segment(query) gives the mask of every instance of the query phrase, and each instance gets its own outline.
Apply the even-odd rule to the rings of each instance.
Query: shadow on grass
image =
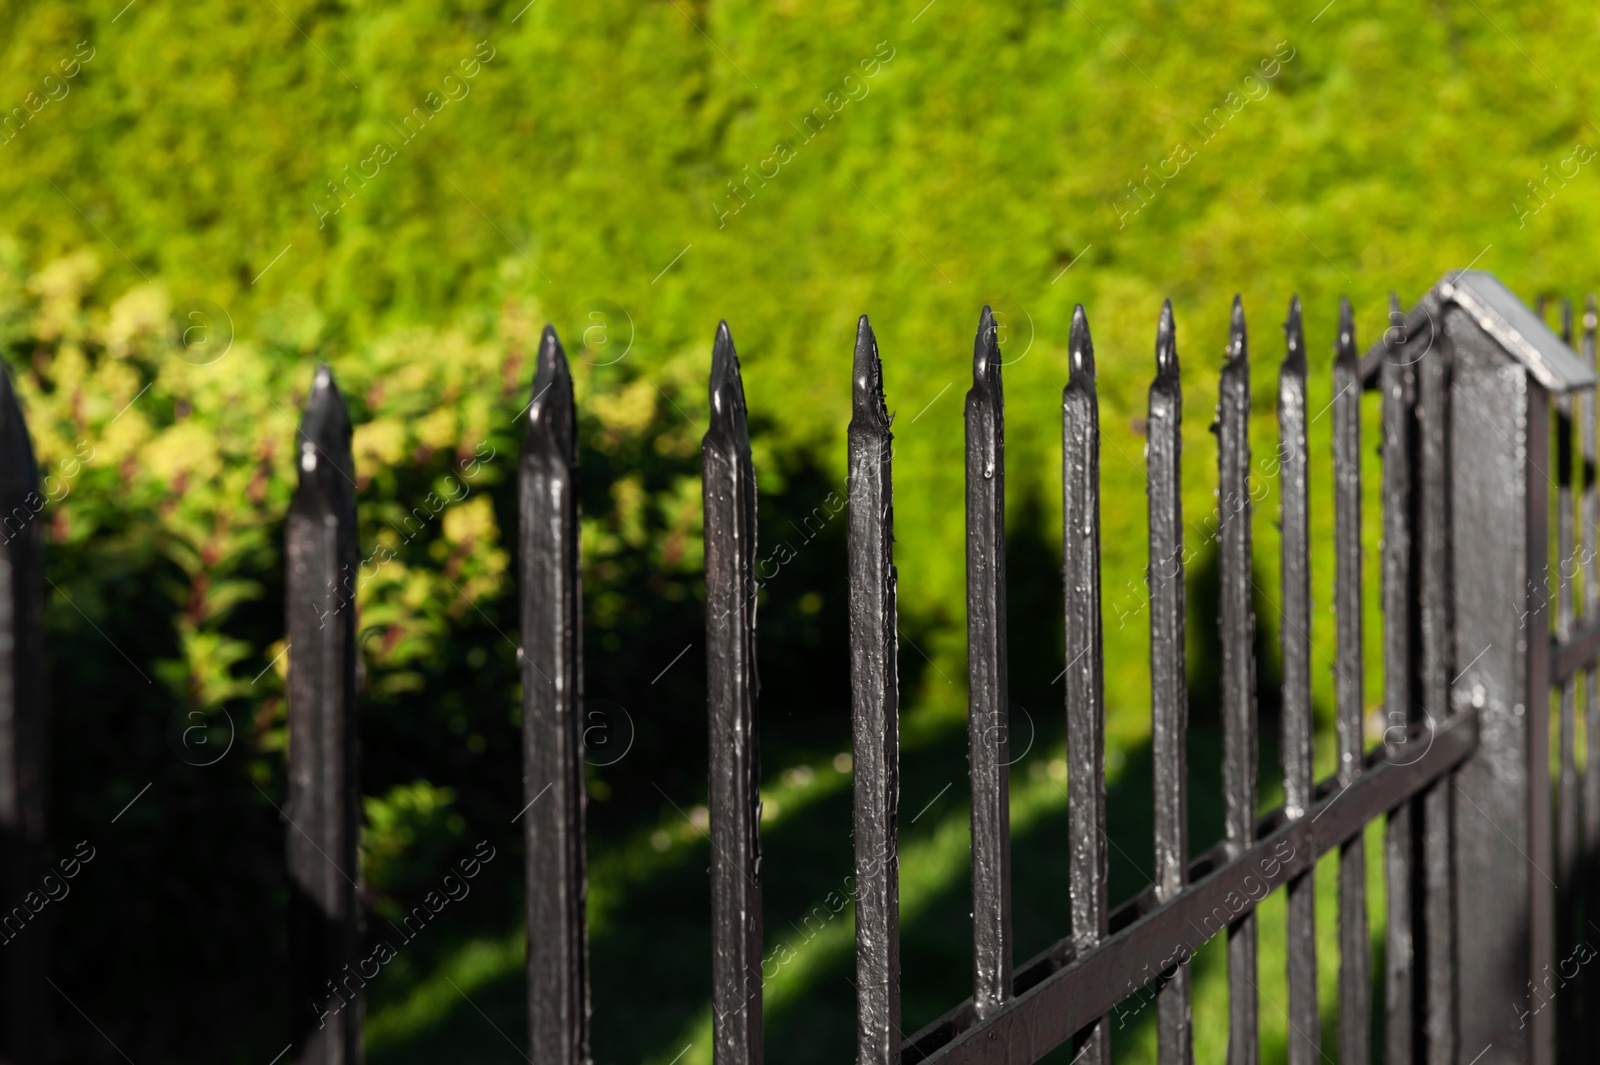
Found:
[[[668,1061],[691,1040],[695,1020],[705,1015],[710,992],[708,849],[701,840],[675,846],[669,864],[615,902],[591,944],[594,1053],[599,1062]],[[781,968],[776,959],[791,957],[804,966],[803,999],[767,1003],[767,1059],[776,1065],[846,1060],[853,1056],[855,995],[850,910],[833,911],[826,899],[847,895],[852,865],[849,790],[843,787],[818,800],[764,837],[763,882],[768,973]],[[371,1048],[372,1065],[408,1065],[447,1060],[516,1062],[527,1037],[521,955],[507,955],[489,978],[470,983],[460,973],[428,1023]],[[1060,757],[1061,746],[1042,741],[1012,769],[1018,797],[1044,795],[1045,808],[1013,840],[1014,924],[1019,961],[1061,938],[1070,927],[1065,786],[1050,777],[1050,762]],[[907,1034],[969,995],[971,983],[970,887],[964,853],[957,872],[919,900],[903,926],[904,1021]],[[1149,883],[1151,763],[1147,745],[1128,753],[1123,770],[1107,790],[1112,899],[1121,901]],[[462,928],[429,944],[420,936],[390,987],[374,985],[374,1012],[416,993],[422,974],[473,968],[459,961]],[[1212,731],[1192,734],[1194,837],[1209,842],[1220,829],[1220,740]],[[964,761],[965,735],[957,730],[905,756],[904,794],[931,796],[951,783],[949,768]],[[940,798],[938,806],[903,832],[907,854],[936,845],[936,838],[955,829],[964,847],[967,811],[964,774]],[[481,922],[472,932],[505,941],[518,916],[514,910]]]
[[[767,972],[765,1057],[775,1065],[851,1060],[855,1052],[853,917],[842,901],[852,892],[851,797],[847,779],[806,802],[802,810],[763,830],[763,894]],[[596,1062],[670,1062],[704,1035],[710,995],[709,854],[703,835],[666,839],[667,853],[646,854],[651,870],[603,885],[605,918],[591,931],[592,1049]],[[1070,923],[1064,720],[1060,680],[1045,681],[1060,667],[1061,585],[1036,575],[1058,571],[1059,548],[1040,534],[1039,506],[1029,503],[1009,540],[1013,755],[1013,920],[1018,962],[1066,936]],[[970,995],[972,979],[966,732],[953,721],[902,750],[901,795],[903,1024],[907,1035]],[[462,930],[407,948],[410,956],[387,984],[374,987],[372,1013],[429,1000],[426,1016],[368,1047],[372,1065],[422,1065],[443,1059],[515,1063],[526,1045],[525,981],[517,935],[521,903],[498,897],[483,907],[472,931],[498,959],[473,968],[461,960]],[[1213,554],[1191,569],[1191,725],[1189,737],[1190,851],[1199,853],[1222,835],[1222,745],[1218,722],[1217,570]],[[1125,750],[1108,780],[1109,893],[1114,905],[1149,884],[1153,845],[1151,752],[1147,742]],[[835,718],[817,713],[775,722],[763,745],[793,766],[797,754],[849,749],[849,712],[842,704]],[[1277,801],[1276,658],[1264,642],[1257,628],[1262,803]],[[655,851],[637,834],[594,839],[595,856],[634,861],[613,848]],[[1141,1010],[1114,1039],[1119,1044],[1146,1041],[1154,1011]],[[903,692],[919,690],[926,662],[902,646]],[[431,986],[453,967],[470,982]],[[836,541],[820,548],[817,563],[838,552]],[[1070,1048],[1061,1048],[1046,1061],[1070,1061]]]

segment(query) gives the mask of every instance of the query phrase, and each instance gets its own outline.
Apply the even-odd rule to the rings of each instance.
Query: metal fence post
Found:
[[[757,490],[751,458],[748,422],[738,358],[726,321],[719,324],[714,345],[709,392],[710,424],[703,440],[703,489],[706,591],[710,833],[713,945],[713,1058],[717,1065],[761,1065],[763,1052],[762,1019],[762,932],[760,822],[760,747],[757,708],[755,543]]]
[[[297,440],[299,481],[289,512],[286,537],[289,726],[288,801],[285,811],[290,897],[290,1010],[293,1065],[360,1065],[363,980],[356,971],[359,922],[357,844],[360,823],[357,750],[355,580],[358,564],[351,431],[345,405],[326,366],[318,368]]]
[[[1446,306],[1441,329],[1451,357],[1451,530],[1457,661],[1469,663],[1452,684],[1451,699],[1480,709],[1481,744],[1454,776],[1454,860],[1458,884],[1455,932],[1460,967],[1457,1047],[1462,1060],[1547,1065],[1552,1059],[1555,1010],[1544,1006],[1532,983],[1553,959],[1553,880],[1549,750],[1550,671],[1547,579],[1549,394],[1519,362],[1491,340],[1461,307]]]
[[[585,781],[582,732],[581,587],[576,489],[577,442],[572,382],[565,354],[553,328],[547,326],[542,337],[519,468],[524,791],[523,827],[526,844],[528,993],[532,1058],[544,1065],[581,1065],[588,1061],[589,985],[585,914]]]
[[[0,368],[0,517],[5,540],[0,552],[0,884],[9,907],[35,891],[45,867],[48,716],[44,699],[42,513],[38,471],[25,420],[7,374]],[[50,1061],[45,976],[49,966],[49,917],[43,927],[25,929],[0,955],[0,1061]]]

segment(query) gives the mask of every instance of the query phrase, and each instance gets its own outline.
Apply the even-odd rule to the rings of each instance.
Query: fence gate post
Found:
[[[5,543],[0,552],[0,889],[4,889],[5,906],[21,905],[23,897],[36,890],[46,859],[46,752],[48,720],[44,697],[42,511],[37,466],[23,415],[4,369],[0,369],[0,515],[4,516]],[[36,1062],[50,1061],[47,990],[49,918],[42,928],[25,927],[0,957],[0,1061]]]
[[[290,888],[289,933],[292,1065],[358,1065],[361,1060],[361,979],[356,971],[358,937],[357,840],[360,821],[357,752],[355,578],[358,564],[351,431],[345,405],[326,366],[318,368],[296,443],[299,482],[289,511],[286,536],[289,727],[287,856]]]
[[[1436,330],[1452,361],[1450,411],[1453,574],[1457,663],[1467,663],[1451,686],[1454,704],[1479,707],[1480,745],[1453,777],[1454,861],[1459,889],[1455,928],[1459,973],[1458,1054],[1461,1061],[1550,1064],[1556,1011],[1541,1007],[1530,983],[1553,959],[1553,880],[1549,750],[1549,642],[1547,600],[1549,394],[1527,367],[1496,343],[1460,305],[1444,304]]]

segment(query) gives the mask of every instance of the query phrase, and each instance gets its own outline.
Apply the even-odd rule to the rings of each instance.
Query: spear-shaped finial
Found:
[[[7,369],[0,363],[0,418],[8,420],[20,420],[20,407]]]
[[[1341,296],[1340,301],[1337,336],[1335,346],[1336,363],[1353,367],[1359,363],[1359,356],[1357,352],[1353,309],[1347,297]]]
[[[1284,328],[1286,341],[1285,372],[1294,372],[1303,379],[1305,375],[1307,366],[1303,332],[1302,309],[1298,296],[1294,295],[1291,300]]]
[[[709,389],[711,416],[708,435],[727,442],[736,442],[741,448],[748,447],[747,415],[739,361],[727,322],[723,319],[718,326],[714,343]]]
[[[576,433],[572,381],[568,362],[556,331],[548,324],[542,333],[532,389],[533,396],[528,409],[528,431],[524,445],[525,449],[535,449],[558,458],[568,466],[576,464]]]
[[[1095,369],[1092,339],[1084,307],[1080,303],[1075,307],[1069,335],[1069,349],[1070,385],[1080,385],[1090,390],[1094,389]]]
[[[1247,359],[1247,334],[1241,295],[1236,294],[1232,307],[1230,326],[1230,335],[1228,347],[1228,357],[1230,365]]]
[[[853,360],[853,424],[865,428],[886,429],[891,420],[887,412],[883,389],[882,366],[874,334],[867,316],[863,314],[859,320]]]
[[[993,477],[1000,470],[1004,447],[1004,426],[1001,357],[998,340],[998,328],[990,306],[985,305],[982,311],[974,347],[973,384],[966,397],[967,439],[970,478],[972,471],[970,465],[974,455],[981,460],[980,473],[983,478]]]
[[[0,459],[0,494],[11,494],[16,497],[5,501],[5,513],[11,513],[38,484],[38,470],[25,419],[8,372],[0,365],[0,448],[4,448],[5,454]]]
[[[351,428],[345,403],[328,366],[322,363],[317,368],[299,432],[301,479],[330,467],[353,484],[352,464],[349,448]]]
[[[1178,374],[1179,368],[1175,337],[1175,321],[1171,302],[1168,298],[1163,304],[1158,323],[1158,331],[1155,356],[1158,376],[1174,376]]]
[[[1227,358],[1220,375],[1216,417],[1211,426],[1211,431],[1221,436],[1224,431],[1225,415],[1248,418],[1250,399],[1247,334],[1241,295],[1236,294],[1232,305]],[[1227,459],[1219,453],[1219,460],[1224,470],[1231,468]],[[1248,439],[1242,437],[1237,446],[1248,450]]]
[[[1392,349],[1398,347],[1405,342],[1405,317],[1397,292],[1391,291],[1389,295],[1389,328],[1386,332],[1384,338],[1386,346]]]
[[[975,387],[980,386],[988,389],[999,383],[1001,357],[998,338],[998,328],[991,308],[986,304],[982,310],[975,342],[973,371]]]

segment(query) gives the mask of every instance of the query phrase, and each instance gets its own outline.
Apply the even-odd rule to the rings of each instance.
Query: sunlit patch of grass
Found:
[[[445,961],[416,985],[404,999],[369,1015],[365,1021],[366,1046],[369,1052],[378,1052],[401,1045],[442,1022],[476,990],[524,967],[526,955],[526,935],[521,926],[505,937],[471,939],[453,951]]]

